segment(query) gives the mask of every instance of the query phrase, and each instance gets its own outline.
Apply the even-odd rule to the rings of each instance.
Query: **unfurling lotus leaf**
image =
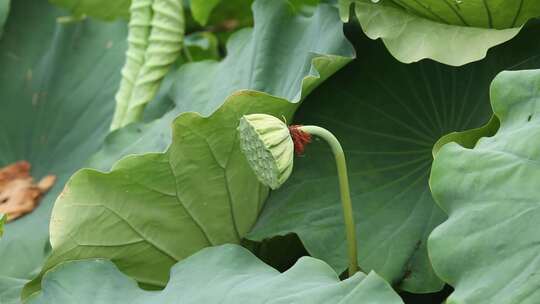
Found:
[[[240,123],[238,129],[240,137],[240,146],[248,161],[260,182],[268,186],[273,189],[279,188],[288,178],[292,172],[294,153],[294,145],[287,126],[284,122],[273,116],[265,114],[253,114],[249,115],[245,115],[240,119]]]

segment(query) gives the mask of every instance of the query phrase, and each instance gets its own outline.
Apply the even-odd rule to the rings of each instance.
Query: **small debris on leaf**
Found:
[[[7,214],[7,222],[12,221],[36,209],[42,197],[48,190],[52,188],[56,180],[55,175],[49,175],[43,178],[36,184],[33,178],[30,174],[31,165],[26,161],[20,161],[0,169],[0,214]]]

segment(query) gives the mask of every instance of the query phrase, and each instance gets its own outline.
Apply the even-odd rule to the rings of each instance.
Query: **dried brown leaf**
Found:
[[[33,178],[30,174],[31,165],[26,161],[22,161],[8,165],[0,170],[0,213],[6,214],[8,223],[24,215],[33,211],[38,205],[42,197],[55,183],[56,177],[52,175],[48,175],[42,179],[36,184]]]

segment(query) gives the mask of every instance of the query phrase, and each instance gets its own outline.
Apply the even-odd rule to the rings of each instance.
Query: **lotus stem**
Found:
[[[325,129],[317,126],[298,126],[300,130],[323,139],[328,143],[334,155],[336,162],[339,181],[340,193],[343,211],[346,232],[346,236],[348,247],[348,253],[349,261],[348,272],[349,276],[352,276],[359,271],[357,255],[357,246],[355,226],[352,204],[350,193],[349,183],[345,156],[341,145],[337,139],[332,133]]]

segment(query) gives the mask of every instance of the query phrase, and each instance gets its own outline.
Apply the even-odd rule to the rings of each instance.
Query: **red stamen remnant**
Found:
[[[310,143],[312,138],[311,134],[308,133],[300,129],[301,125],[292,125],[290,126],[289,127],[289,131],[293,140],[295,153],[298,155],[302,155],[304,154],[305,146]]]

